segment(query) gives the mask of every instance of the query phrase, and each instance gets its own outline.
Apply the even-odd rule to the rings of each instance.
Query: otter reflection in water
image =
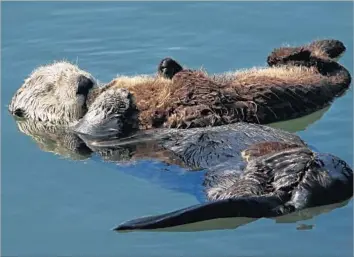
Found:
[[[198,169],[206,170],[202,183],[207,202],[165,214],[140,218],[126,222],[118,226],[116,230],[154,229],[171,227],[220,218],[238,217],[255,218],[271,218],[293,213],[308,208],[342,202],[352,197],[353,191],[353,173],[348,164],[339,158],[330,154],[314,152],[296,135],[283,131],[260,125],[244,123],[238,123],[224,126],[192,129],[186,130],[170,129],[152,130],[123,139],[95,141],[82,135],[83,139],[91,149],[106,156],[111,154],[115,149],[137,143],[134,154],[141,158],[153,158],[191,168],[198,173]],[[139,142],[143,138],[150,138],[151,147],[143,147],[139,149]]]
[[[45,152],[50,152],[65,158],[75,160],[82,160],[87,159],[92,155],[92,150],[86,146],[86,144],[75,134],[62,127],[54,126],[49,124],[31,120],[32,119],[15,118],[15,121],[20,132],[21,132],[30,137],[33,141],[37,143],[38,147]]]
[[[350,198],[352,189],[350,178],[345,178],[346,172],[351,175],[351,170],[343,161],[330,155],[317,154],[310,151],[301,139],[295,135],[276,129],[255,125],[243,123],[212,128],[183,130],[174,130],[166,129],[146,131],[128,138],[117,140],[95,141],[91,138],[87,139],[84,135],[80,135],[85,143],[75,135],[66,131],[59,132],[51,127],[42,126],[34,121],[17,121],[20,131],[33,138],[42,150],[53,152],[74,159],[88,158],[93,154],[99,154],[105,161],[117,163],[131,163],[135,165],[134,161],[147,159],[161,161],[166,164],[167,171],[155,170],[137,170],[133,173],[124,169],[117,169],[121,172],[146,179],[167,188],[195,195],[202,202],[219,198],[223,194],[233,200],[240,199],[240,209],[246,197],[250,199],[249,207],[241,210],[246,211],[235,215],[238,206],[236,201],[220,209],[216,199],[215,209],[193,213],[184,211],[180,212],[182,219],[180,223],[187,226],[170,229],[174,230],[196,230],[226,228],[232,228],[255,220],[255,218],[247,218],[247,211],[263,213],[266,202],[254,203],[255,196],[269,199],[269,205],[283,205],[303,200],[295,197],[301,195],[314,195],[314,202],[304,202],[303,206],[295,206],[302,211],[293,212],[285,216],[277,217],[275,221],[283,221],[293,222],[311,217],[338,207],[338,205],[328,206],[321,206],[314,211],[306,208],[312,205],[341,201],[341,192],[348,192]],[[256,179],[267,180],[256,189],[248,181],[252,176],[253,171]],[[333,189],[336,175],[338,179],[343,178],[347,179],[339,190]],[[322,183],[328,183],[327,191],[334,195],[330,197],[326,193],[320,196]],[[190,219],[194,213],[198,215],[196,220],[212,219],[193,225]],[[222,222],[214,219],[223,216],[237,217]],[[281,193],[287,194],[274,203],[273,196]],[[273,186],[279,186],[273,193],[269,191]],[[237,189],[238,183],[248,182]],[[323,202],[319,201],[316,197],[323,197]],[[157,222],[152,228],[161,226]],[[312,175],[314,180],[307,184]],[[235,196],[231,191],[236,187]],[[244,190],[240,196],[238,190]],[[327,162],[321,163],[322,158]],[[101,165],[110,165],[108,162]],[[315,179],[324,179],[319,182]],[[248,192],[250,195],[241,195]]]

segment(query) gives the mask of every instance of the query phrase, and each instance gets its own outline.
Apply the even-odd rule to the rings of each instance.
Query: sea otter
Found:
[[[122,126],[132,127],[132,132],[138,129],[165,128],[188,128],[223,125],[242,121],[252,123],[267,124],[301,117],[328,106],[333,100],[347,90],[351,81],[350,72],[338,63],[328,58],[317,57],[307,48],[302,49],[292,51],[286,65],[283,57],[282,64],[264,68],[255,68],[239,72],[219,74],[210,76],[205,72],[188,70],[184,69],[175,61],[171,59],[161,61],[158,69],[159,73],[172,74],[172,80],[167,76],[156,76],[118,77],[106,85],[97,89],[92,93],[89,102],[90,106],[88,112],[76,126],[74,131],[87,133],[91,131],[94,135],[112,133],[120,134]],[[135,115],[139,116],[137,123],[124,125],[126,121],[132,121]],[[101,113],[101,109],[110,110],[105,113]]]
[[[98,153],[111,161],[121,161],[120,156],[114,152],[122,152],[123,148],[130,149],[132,160],[143,159],[154,159],[192,169],[192,173],[203,172],[204,178],[202,183],[206,202],[162,215],[141,218],[122,223],[115,230],[153,229],[170,227],[208,220],[228,217],[269,218],[276,217],[312,207],[337,203],[350,199],[353,194],[353,172],[346,162],[333,155],[314,151],[296,135],[288,132],[262,125],[241,122],[217,127],[195,128],[186,130],[174,129],[157,129],[142,131],[130,137],[119,139],[100,138],[94,139],[89,135],[79,135],[94,152]]]
[[[62,125],[66,126],[72,122],[80,120],[87,111],[86,100],[90,91],[97,86],[96,79],[90,74],[78,68],[78,66],[65,61],[59,61],[36,68],[24,82],[22,86],[18,89],[13,97],[9,106],[9,110],[12,115],[50,124]]]

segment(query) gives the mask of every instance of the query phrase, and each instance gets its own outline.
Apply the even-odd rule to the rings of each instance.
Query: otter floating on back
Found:
[[[279,64],[271,67],[261,68],[255,68],[237,72],[220,74],[209,76],[206,72],[185,70],[176,62],[171,59],[164,59],[160,64],[158,69],[160,76],[119,77],[106,85],[96,90],[92,95],[88,112],[76,127],[75,131],[87,133],[90,129],[94,135],[118,132],[125,122],[131,120],[130,116],[140,115],[138,123],[127,125],[136,128],[144,129],[159,128],[188,128],[223,125],[242,121],[252,123],[266,124],[301,117],[328,106],[336,97],[344,93],[350,85],[351,77],[348,71],[342,66],[329,58],[319,57],[314,54],[330,52],[326,47],[331,44],[317,43],[313,46],[320,46],[327,51],[306,47],[295,48],[279,58]],[[104,113],[99,112],[103,107],[111,111]],[[114,108],[116,102],[120,102],[121,108]],[[105,120],[101,119],[100,115],[105,115]],[[100,96],[95,100],[95,94]],[[106,108],[109,104],[113,108]]]
[[[65,61],[56,62],[36,68],[24,82],[22,86],[18,89],[13,97],[9,106],[9,110],[11,114],[16,116],[50,124],[61,125],[66,126],[72,122],[77,121],[84,116],[87,110],[86,101],[90,91],[96,87],[97,83],[94,77],[90,74],[78,68],[78,66]]]
[[[261,125],[240,122],[235,124],[213,127],[183,130],[175,129],[166,129],[148,130],[124,139],[95,139],[82,137],[86,144],[95,152],[111,161],[121,160],[116,153],[123,152],[124,148],[130,149],[132,159],[157,159],[167,163],[189,168],[196,172],[204,172],[203,187],[207,202],[161,215],[145,217],[122,223],[115,230],[129,230],[166,228],[219,218],[237,217],[260,218],[272,218],[313,207],[337,203],[350,199],[353,194],[353,172],[346,162],[335,156],[312,151],[299,137],[291,133]]]

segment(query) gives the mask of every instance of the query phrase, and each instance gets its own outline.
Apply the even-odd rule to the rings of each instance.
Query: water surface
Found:
[[[19,132],[15,123],[7,112],[7,104],[24,79],[34,68],[55,60],[66,59],[78,63],[81,68],[89,71],[101,81],[108,81],[118,74],[130,75],[154,72],[160,59],[166,56],[172,56],[191,68],[205,67],[210,73],[265,65],[265,58],[272,49],[286,43],[302,44],[318,38],[335,38],[343,41],[348,49],[340,62],[349,69],[353,71],[353,3],[327,2],[229,2],[225,3],[211,2],[174,3],[164,2],[143,3],[107,2],[2,2],[1,83],[2,174],[2,255],[10,256],[207,256],[352,256],[353,228],[352,200],[347,205],[309,220],[296,223],[276,223],[272,220],[262,219],[233,230],[213,230],[197,232],[176,232],[113,233],[110,229],[122,221],[144,215],[157,214],[195,204],[199,200],[187,190],[174,190],[154,181],[154,174],[164,168],[163,164],[155,162],[141,162],[129,167],[104,164],[95,158],[81,161],[69,160],[49,152],[42,151],[32,139]],[[301,137],[321,151],[333,153],[353,165],[353,99],[351,89],[344,96],[336,100],[329,109],[312,119],[312,123],[305,119],[281,124],[284,129],[297,132]],[[314,225],[311,230],[296,230],[299,224]],[[150,173],[144,178],[133,174],[144,174],[144,170]]]

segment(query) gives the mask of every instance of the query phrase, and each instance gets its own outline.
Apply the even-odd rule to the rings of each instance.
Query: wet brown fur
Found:
[[[344,92],[349,86],[351,79],[350,74],[340,65],[332,61],[311,57],[312,62],[307,61],[290,61],[289,65],[278,66],[263,68],[255,68],[243,71],[213,75],[209,75],[204,71],[199,71],[184,70],[178,73],[170,80],[164,78],[144,76],[135,78],[119,77],[112,81],[95,93],[97,94],[109,88],[126,88],[134,95],[137,107],[140,111],[139,118],[141,130],[159,127],[178,128],[187,128],[222,125],[241,121],[265,124],[300,117],[325,107],[337,96]],[[334,68],[330,69],[326,66],[324,70],[319,64],[323,62]],[[309,53],[305,51],[305,56],[309,58]]]

